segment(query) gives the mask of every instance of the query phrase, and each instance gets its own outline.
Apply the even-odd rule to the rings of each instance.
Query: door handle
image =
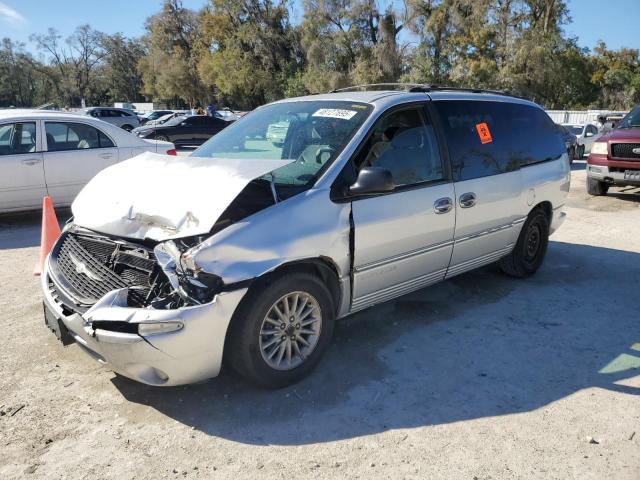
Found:
[[[109,153],[102,153],[104,154],[100,154],[99,157],[105,159],[109,159],[113,158],[114,155]]]
[[[475,193],[471,192],[470,192],[462,194],[459,198],[459,204],[461,208],[468,208],[473,207],[476,203],[476,197]]]
[[[442,214],[447,213],[451,211],[453,207],[453,203],[452,199],[448,197],[444,197],[439,199],[434,202],[434,210],[436,214]]]
[[[22,164],[32,166],[40,163],[41,161],[41,159],[36,158],[32,158],[30,159],[25,159],[21,161]]]

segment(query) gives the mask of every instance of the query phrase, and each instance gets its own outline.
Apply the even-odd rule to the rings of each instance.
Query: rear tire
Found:
[[[609,186],[607,183],[591,178],[587,178],[587,190],[589,195],[596,196],[600,196],[604,195],[608,192]]]
[[[581,145],[579,148],[578,153],[578,159],[583,159],[585,152],[585,145]]]
[[[121,128],[126,131],[131,132],[133,130],[133,126],[129,125],[123,125]]]
[[[512,277],[521,278],[529,276],[534,274],[542,264],[548,247],[549,227],[549,223],[546,213],[540,209],[536,209],[530,213],[528,218],[523,226],[513,251],[507,256],[498,261],[498,265],[504,273]]]
[[[333,335],[335,306],[329,290],[319,278],[307,272],[287,272],[267,277],[252,287],[234,314],[231,326],[227,335],[224,357],[232,369],[251,382],[265,388],[281,388],[297,382],[309,374],[317,364],[328,346]]]

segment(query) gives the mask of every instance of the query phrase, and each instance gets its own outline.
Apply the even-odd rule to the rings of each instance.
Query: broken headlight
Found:
[[[195,267],[195,262],[183,259],[183,253],[176,243],[172,241],[167,241],[159,244],[155,247],[154,252],[158,262],[172,287],[172,292],[180,296],[183,300],[189,304],[200,304],[209,302],[221,290],[223,283],[220,277],[203,271],[197,268],[191,268],[191,266]]]

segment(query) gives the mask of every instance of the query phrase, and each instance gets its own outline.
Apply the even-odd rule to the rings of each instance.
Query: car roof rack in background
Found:
[[[329,93],[350,92],[372,90],[397,90],[412,93],[425,93],[437,91],[449,91],[475,93],[483,93],[506,96],[524,99],[527,98],[518,96],[506,91],[477,88],[470,88],[449,86],[445,86],[433,84],[405,83],[379,83],[375,84],[363,84],[344,88],[336,89]]]

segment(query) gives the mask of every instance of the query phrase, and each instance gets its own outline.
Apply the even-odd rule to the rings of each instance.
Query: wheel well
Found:
[[[295,261],[281,265],[274,270],[262,276],[266,279],[274,275],[292,271],[300,271],[310,273],[319,277],[328,288],[334,302],[336,313],[339,309],[341,300],[341,291],[338,270],[336,266],[330,259],[323,257],[314,258]]]
[[[278,266],[277,268],[251,280],[249,289],[257,288],[261,284],[270,283],[270,280],[287,272],[307,272],[320,278],[328,289],[334,302],[335,311],[336,315],[341,305],[341,291],[338,270],[335,264],[329,259],[325,257],[312,258],[294,261]]]
[[[536,205],[531,211],[532,212],[538,209],[543,211],[546,214],[549,226],[551,224],[553,216],[553,210],[552,205],[549,201],[545,201]]]
[[[252,289],[259,288],[259,284],[269,283],[271,279],[284,273],[294,271],[311,273],[321,278],[327,287],[334,301],[335,315],[339,311],[341,299],[341,294],[338,270],[334,263],[329,259],[324,257],[295,261],[281,265],[275,269],[252,280],[248,287],[249,291],[234,312],[226,334],[224,351],[227,351],[226,345],[235,327],[237,317],[241,312],[241,307],[251,293]]]

